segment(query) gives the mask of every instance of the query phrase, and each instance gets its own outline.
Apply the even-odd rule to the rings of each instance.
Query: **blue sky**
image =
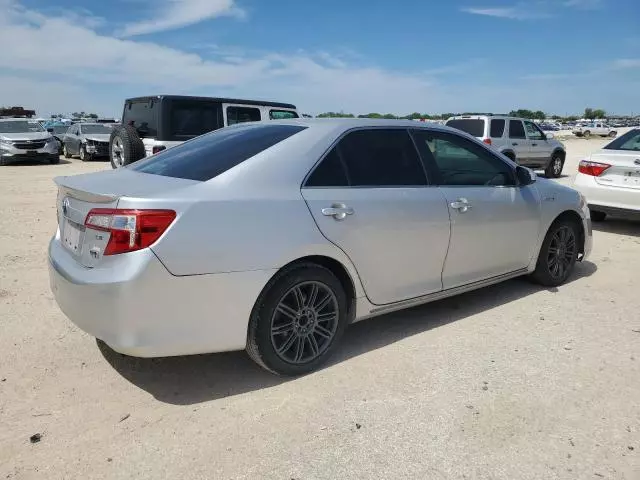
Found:
[[[640,3],[636,0],[405,0],[398,2],[351,0],[284,1],[279,0],[117,0],[86,2],[78,0],[0,0],[0,39],[3,68],[0,72],[0,103],[36,108],[40,115],[81,110],[119,116],[124,98],[140,95],[171,93],[270,99],[295,103],[303,112],[344,111],[356,113],[376,112],[405,114],[411,112],[506,111],[516,108],[540,109],[550,113],[580,113],[587,105],[622,114],[640,113]]]

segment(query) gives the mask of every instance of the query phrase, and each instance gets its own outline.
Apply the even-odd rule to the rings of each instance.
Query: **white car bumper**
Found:
[[[119,353],[140,357],[157,357],[240,350],[245,348],[249,318],[256,299],[275,271],[267,270],[191,276],[175,276],[170,274],[150,249],[113,256],[104,267],[87,268],[78,263],[62,244],[58,233],[51,241],[49,247],[49,269],[51,289],[60,308],[71,321],[84,331],[102,340]]]
[[[602,185],[597,183],[595,177],[579,173],[575,176],[573,187],[584,195],[590,208],[597,211],[601,211],[607,213],[640,213],[640,189]]]

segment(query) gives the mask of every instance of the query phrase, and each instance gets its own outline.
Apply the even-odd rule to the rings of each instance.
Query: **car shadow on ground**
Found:
[[[52,164],[48,161],[44,160],[17,161],[8,163],[6,166],[16,167],[25,166],[39,166],[50,165],[52,166],[69,164],[73,162],[62,158],[61,157],[58,164]]]
[[[106,360],[116,371],[131,383],[148,392],[161,402],[178,405],[190,405],[271,387],[297,379],[275,376],[263,370],[251,361],[245,352],[236,352],[150,359],[130,357],[118,353],[99,340],[98,347]],[[516,279],[454,297],[356,323],[347,329],[339,347],[324,369],[361,354],[387,346],[403,339],[468,317],[542,291],[541,287],[523,279]],[[567,283],[571,283],[592,275],[598,269],[591,261],[577,264],[575,273]],[[555,288],[548,291],[558,292]]]
[[[611,233],[619,235],[635,237],[640,237],[640,216],[635,218],[615,217],[610,217],[608,216],[604,222],[592,222],[592,226],[593,230],[606,233]]]

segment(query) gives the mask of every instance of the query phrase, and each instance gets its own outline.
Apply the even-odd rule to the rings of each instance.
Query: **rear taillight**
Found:
[[[177,212],[169,210],[97,209],[92,209],[88,214],[85,221],[85,226],[97,230],[105,231],[111,234],[103,255],[112,255],[135,251],[151,246],[166,230],[174,220]]]
[[[488,145],[492,145],[492,141],[491,138],[485,138],[484,140],[483,138],[483,143],[487,144]]]
[[[160,145],[156,146],[153,146],[152,149],[152,154],[155,154],[166,149],[166,146]]]
[[[578,170],[581,173],[592,176],[599,176],[609,168],[611,167],[611,165],[602,163],[593,162],[585,160],[580,161]]]

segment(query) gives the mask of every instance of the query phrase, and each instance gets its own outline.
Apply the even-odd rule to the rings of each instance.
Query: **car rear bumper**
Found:
[[[578,173],[575,178],[573,187],[584,195],[590,208],[607,213],[640,213],[640,189],[609,186],[598,184],[593,176]]]
[[[107,260],[108,267],[86,268],[77,262],[71,253],[67,251],[56,234],[49,244],[49,269],[51,289],[63,313],[82,330],[103,341],[120,353],[141,357],[157,357],[239,350],[245,348],[248,322],[255,300],[275,271],[267,270],[177,277],[170,274],[150,249],[116,256]]]

